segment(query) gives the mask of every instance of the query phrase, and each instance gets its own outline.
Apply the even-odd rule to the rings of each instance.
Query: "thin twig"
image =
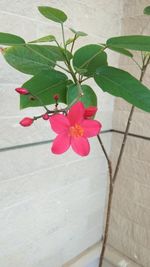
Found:
[[[106,208],[107,212],[106,215],[105,228],[103,238],[103,243],[100,257],[99,266],[100,267],[102,266],[103,259],[106,247],[107,237],[108,239],[108,233],[110,217],[111,211],[111,207],[113,192],[113,188],[112,171],[112,164],[110,160],[106,150],[101,139],[99,135],[97,135],[98,140],[100,144],[106,158],[108,164],[109,174],[109,185],[108,192],[107,209]]]
[[[110,182],[112,179],[112,164],[110,160],[106,150],[101,139],[99,135],[97,135],[98,140],[100,144],[106,158],[108,164],[109,174]]]
[[[113,195],[113,190],[114,186],[120,166],[121,162],[123,156],[126,143],[131,123],[132,118],[134,111],[135,106],[132,106],[129,115],[124,136],[120,150],[114,174],[110,180],[109,186],[108,201],[106,219],[104,234],[102,247],[100,257],[99,263],[99,267],[102,267],[105,251],[108,237],[109,227],[111,212],[112,201]],[[149,56],[146,63],[145,64],[146,58],[146,56],[143,60],[143,65],[141,69],[140,82],[142,82],[142,81],[148,65],[150,62],[150,56]],[[105,155],[106,156],[105,151],[102,146],[103,151]],[[109,162],[109,156],[108,159],[106,157],[108,164]]]
[[[128,134],[130,127],[135,107],[132,105],[129,115],[126,127],[124,136],[121,147],[118,158],[115,170],[113,177],[113,184],[116,180],[119,169],[123,154],[124,154],[124,150],[127,139]],[[150,61],[150,56],[147,61],[143,66],[141,70],[140,81],[141,82],[142,82],[144,75],[146,71],[148,65]]]
[[[77,38],[77,35],[75,34],[72,44],[70,52],[72,53],[73,51],[74,45]]]

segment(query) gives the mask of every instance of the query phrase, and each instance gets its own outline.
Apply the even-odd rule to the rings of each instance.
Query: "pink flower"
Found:
[[[26,117],[20,121],[20,125],[24,127],[28,127],[29,126],[33,123],[34,119],[29,117]]]
[[[101,125],[99,121],[87,119],[89,120],[84,119],[85,110],[84,106],[82,102],[78,102],[72,106],[69,111],[67,115],[67,116],[61,114],[57,114],[52,116],[49,118],[51,126],[54,132],[58,134],[54,141],[51,149],[54,154],[61,154],[68,150],[70,146],[71,146],[74,151],[75,152],[81,156],[86,156],[89,154],[90,150],[90,146],[87,138],[95,136],[99,133],[101,129]]]
[[[92,117],[95,116],[95,115],[97,111],[97,107],[91,106],[89,106],[89,107],[85,109],[84,118],[87,119]]]
[[[23,88],[16,88],[15,91],[22,95],[26,95],[30,93],[29,92],[27,89]]]

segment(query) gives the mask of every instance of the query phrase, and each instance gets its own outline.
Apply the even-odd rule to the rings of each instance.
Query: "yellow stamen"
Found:
[[[75,126],[71,126],[69,130],[70,135],[73,137],[82,137],[84,133],[84,129],[80,126],[81,125],[75,124]]]

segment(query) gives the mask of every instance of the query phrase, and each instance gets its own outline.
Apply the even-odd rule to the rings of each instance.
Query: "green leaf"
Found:
[[[106,43],[108,47],[110,46],[112,48],[123,48],[132,50],[145,51],[150,51],[150,36],[134,35],[132,36],[125,36],[115,37],[108,39]]]
[[[8,48],[4,50],[3,54],[7,62],[13,67],[21,72],[29,74],[34,75],[38,73],[43,70],[48,70],[55,67],[56,61],[63,61],[64,59],[63,50],[62,50],[55,46],[41,45],[24,45],[22,46],[16,46]],[[67,52],[68,58],[72,56],[69,52]]]
[[[69,29],[75,34],[77,38],[79,37],[83,37],[89,35],[87,34],[86,33],[81,31],[77,31],[71,28]]]
[[[87,85],[81,85],[82,90],[84,94],[80,99],[80,101],[82,101],[84,103],[85,107],[93,106],[97,106],[97,97],[95,93],[91,87]],[[67,103],[68,105],[71,104],[74,99],[77,98],[78,94],[79,94],[79,90],[77,85],[73,84],[73,85],[68,86],[67,97]]]
[[[67,19],[67,18],[66,14],[62,11],[58,9],[46,6],[39,6],[38,9],[42,15],[51,20],[55,22],[62,23],[66,21]]]
[[[59,96],[59,102],[66,103],[66,96],[68,79],[66,75],[60,72],[53,70],[49,70],[51,71],[43,71],[33,77],[21,86],[24,88],[28,89],[30,93],[39,98],[40,99],[35,99],[33,98],[29,95],[21,95],[20,98],[20,107],[21,109],[25,108],[30,107],[42,106],[42,104],[47,105],[55,103],[53,96],[56,94],[60,95]]]
[[[80,37],[88,36],[87,35],[87,34],[83,32],[80,31],[76,31],[70,28],[70,30],[76,35],[72,38],[70,38],[66,41],[66,45],[68,45],[72,43],[72,42],[76,40]]]
[[[50,35],[46,36],[45,36],[35,40],[28,42],[31,43],[36,43],[47,42],[51,42],[56,40],[55,37],[56,36]]]
[[[73,60],[73,65],[75,69],[78,73],[83,74],[83,69],[84,71],[84,76],[91,77],[89,76],[93,76],[97,68],[102,66],[107,65],[107,54],[102,50],[105,49],[101,46],[93,44],[89,44],[91,45],[87,45],[77,50],[74,55]]]
[[[123,48],[118,48],[111,46],[107,46],[107,48],[120,54],[123,54],[124,55],[132,58],[133,56],[133,54],[127,50]]]
[[[150,112],[150,91],[147,87],[142,84],[135,78],[130,74],[127,72],[120,69],[115,68],[111,67],[103,67],[98,70],[97,71],[94,77],[94,78],[96,82],[101,88],[105,93],[105,91],[112,95],[123,98],[124,99],[128,102],[137,107],[145,111]]]
[[[72,58],[72,54],[67,50],[66,52],[63,48],[56,47],[58,46],[42,45],[35,45],[31,44],[33,45],[28,44],[27,46],[35,52],[48,59],[53,61],[64,61],[64,53],[67,53],[67,57],[70,59]]]
[[[66,46],[70,44],[74,41],[74,38],[69,38],[68,40],[67,38],[66,45]]]
[[[53,55],[54,54],[49,54],[47,50],[44,46],[40,46],[36,49],[33,44],[33,46],[26,45],[24,46],[16,46],[5,49],[3,53],[4,57],[9,64],[16,69],[21,72],[28,74],[34,75],[38,73],[43,70],[49,70],[50,68],[54,68],[55,64],[55,59]]]
[[[19,36],[8,33],[6,33],[0,32],[0,44],[5,45],[11,46],[14,45],[18,45],[23,44],[25,43],[24,39],[23,39],[20,37]]]
[[[150,15],[150,6],[148,6],[144,8],[144,14],[149,15]]]

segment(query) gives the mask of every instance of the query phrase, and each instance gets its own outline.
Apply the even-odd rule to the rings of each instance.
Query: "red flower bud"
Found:
[[[27,89],[23,88],[16,88],[15,91],[22,95],[26,95],[30,93],[29,92]]]
[[[48,120],[49,119],[49,115],[46,113],[42,115],[42,117],[44,120]]]
[[[57,95],[56,93],[53,97],[55,101],[58,101],[59,97],[58,93]]]
[[[29,117],[26,117],[20,121],[20,125],[24,127],[28,127],[29,126],[33,123],[34,119]]]
[[[92,117],[96,114],[97,110],[97,107],[91,106],[85,109],[84,118],[86,119]]]

